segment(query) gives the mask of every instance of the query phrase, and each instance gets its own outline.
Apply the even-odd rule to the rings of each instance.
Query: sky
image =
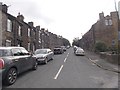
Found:
[[[7,12],[16,17],[17,16],[19,12],[23,15],[25,19],[23,20],[26,22],[34,22],[34,26],[36,26],[40,25],[41,29],[42,28],[48,29],[48,31],[61,36],[67,39],[72,43],[73,39],[77,37],[81,38],[89,29],[90,31],[91,26],[99,20],[99,13],[104,12],[105,17],[106,16],[111,14],[109,13],[115,11],[115,1],[116,1],[116,7],[118,7],[118,1],[120,1],[120,0],[4,0],[0,0],[3,4],[7,4],[9,7]]]

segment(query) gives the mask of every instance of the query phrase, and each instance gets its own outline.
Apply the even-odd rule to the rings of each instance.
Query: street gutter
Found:
[[[106,70],[111,71],[116,73],[120,73],[120,71],[116,70],[113,70],[106,68],[92,60],[88,57],[86,56],[90,61],[100,68]]]

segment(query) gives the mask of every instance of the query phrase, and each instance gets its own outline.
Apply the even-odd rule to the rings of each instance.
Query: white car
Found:
[[[75,52],[75,55],[85,55],[85,51],[81,48],[79,46]]]

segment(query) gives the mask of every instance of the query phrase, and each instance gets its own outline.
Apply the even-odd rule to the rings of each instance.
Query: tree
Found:
[[[70,44],[69,40],[68,40],[64,38],[63,39],[63,45],[66,46],[70,46]]]
[[[72,44],[72,46],[78,46],[79,48],[80,44],[80,40],[77,36],[77,38],[74,38]]]
[[[95,44],[95,51],[104,52],[107,50],[107,45],[106,47],[105,43],[101,42],[99,42]]]

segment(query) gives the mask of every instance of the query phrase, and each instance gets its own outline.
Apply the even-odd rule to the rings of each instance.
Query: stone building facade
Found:
[[[92,25],[91,29],[86,33],[84,34],[80,43],[83,48],[89,50],[94,51],[95,47],[95,44],[99,42],[100,42],[104,43],[107,47],[108,51],[109,50],[112,48],[117,49],[118,47],[118,17],[117,12],[111,12],[110,15],[104,16],[104,13],[103,12],[99,14],[99,19],[96,23]]]
[[[4,4],[4,6],[1,2],[0,7],[0,21],[1,19],[0,24],[0,46],[20,46],[25,47],[28,51],[32,51],[33,53],[36,49],[45,48],[49,48],[53,50],[53,48],[57,46],[61,46],[63,42],[62,39],[58,38],[58,35],[52,33],[47,30],[49,29],[45,30],[45,28],[40,28],[40,26],[34,26],[34,24],[35,23],[31,22],[26,23],[24,20],[24,16],[21,14],[19,12],[17,17],[16,17],[8,13],[7,14],[7,9],[8,9],[7,5]]]

